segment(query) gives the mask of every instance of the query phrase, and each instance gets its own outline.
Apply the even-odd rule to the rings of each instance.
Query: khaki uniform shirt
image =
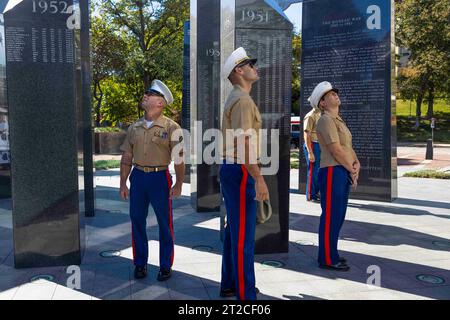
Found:
[[[352,137],[351,133],[345,123],[340,116],[334,117],[326,113],[323,113],[320,118],[317,124],[317,132],[321,150],[320,165],[321,168],[332,166],[342,165],[336,161],[329,150],[328,145],[332,143],[339,143],[346,153],[347,151],[351,157],[354,153],[352,146]]]
[[[238,148],[234,141],[234,136],[229,134],[232,132],[237,136],[242,136],[242,134],[250,137],[250,147],[253,152],[250,156],[250,160],[252,164],[252,159],[259,160],[261,151],[260,144],[260,130],[262,127],[262,120],[261,115],[256,105],[250,95],[242,90],[241,86],[234,85],[232,90],[225,104],[222,122],[222,134],[224,139],[223,148],[223,158],[242,164],[245,163],[245,159],[237,152]],[[240,135],[238,131],[230,131],[231,130],[237,130],[242,129]],[[245,155],[241,152],[243,157]]]
[[[321,114],[320,110],[313,109],[305,115],[304,122],[304,131],[309,132],[310,132],[311,136],[311,140],[314,142],[318,142],[316,127],[317,127],[317,123],[321,116]]]
[[[143,166],[168,166],[172,160],[171,157],[172,149],[183,140],[182,136],[175,141],[171,141],[177,137],[173,135],[174,131],[181,128],[178,124],[172,120],[164,116],[160,116],[157,120],[155,120],[150,128],[147,128],[146,122],[143,117],[131,125],[128,130],[126,138],[120,148],[124,152],[128,152],[133,154],[133,162],[138,165]]]

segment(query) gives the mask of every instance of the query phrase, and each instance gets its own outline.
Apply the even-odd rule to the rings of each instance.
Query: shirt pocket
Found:
[[[163,138],[155,136],[151,139],[153,143],[159,146],[164,147],[169,146],[169,139],[167,138]]]
[[[342,125],[338,125],[337,128],[340,141],[340,144],[343,145],[347,145],[350,143],[351,139],[351,134],[349,130],[346,126]]]

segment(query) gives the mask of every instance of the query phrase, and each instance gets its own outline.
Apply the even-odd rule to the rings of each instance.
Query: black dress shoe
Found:
[[[223,297],[231,297],[236,296],[236,292],[234,288],[230,289],[221,289],[220,292],[220,296]],[[260,292],[261,291],[257,288],[255,288],[256,294],[259,294]]]
[[[147,274],[147,270],[146,266],[141,266],[143,267],[136,266],[134,272],[134,277],[137,279],[145,278]]]
[[[234,288],[231,288],[227,289],[221,289],[220,292],[220,296],[225,298],[226,297],[232,297],[236,295],[236,292]]]
[[[167,270],[163,270],[161,268],[158,274],[157,279],[159,281],[165,281],[171,277],[171,269]]]
[[[338,271],[347,271],[351,268],[349,266],[341,262],[336,263],[338,264],[332,265],[319,264],[319,267],[323,269],[326,269]]]
[[[347,262],[346,258],[342,257],[340,257],[339,260],[340,263],[346,264]]]
[[[319,203],[321,202],[319,197],[315,197],[311,199],[312,202]]]

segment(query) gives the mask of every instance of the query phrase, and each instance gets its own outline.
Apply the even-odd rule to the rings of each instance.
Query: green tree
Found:
[[[136,100],[138,106],[144,88],[148,88],[152,80],[158,78],[170,85],[175,98],[181,96],[182,68],[183,42],[183,24],[189,17],[189,0],[103,0],[98,5],[97,9],[101,17],[121,38],[127,45],[127,55],[123,60],[121,80],[128,84],[137,91],[132,93]],[[167,114],[176,117],[180,115],[181,105],[181,99],[176,99],[173,105],[166,109]],[[141,110],[137,114],[141,116]],[[115,52],[115,48],[110,48]]]
[[[399,91],[406,90],[410,95],[413,91],[417,102],[416,109],[416,121],[415,128],[419,128],[421,116],[421,105],[428,92],[428,108],[427,117],[433,116],[433,109],[434,97],[438,94],[442,96],[448,96],[450,91],[450,83],[449,79],[450,69],[450,1],[446,0],[403,0],[396,3],[396,19],[397,27],[396,40],[398,45],[405,47],[412,51],[409,63],[409,70],[401,75],[399,79]]]
[[[133,92],[135,89],[133,85],[129,83],[124,83],[115,77],[109,77],[102,80],[100,85],[103,89],[103,96],[100,111],[103,116],[101,120],[102,124],[106,124],[110,126],[115,126],[120,123],[127,124],[134,122],[136,115],[135,111],[136,109],[136,101]]]
[[[120,36],[105,20],[98,16],[91,17],[91,48],[92,70],[92,95],[96,126],[100,126],[101,116],[101,108],[104,96],[103,87],[112,83],[108,81],[103,81],[110,77],[120,75],[124,73],[124,65],[128,51],[127,44]]]
[[[300,111],[300,93],[301,79],[300,75],[301,65],[301,34],[294,31],[293,36],[292,46],[293,50],[292,73],[292,113],[299,115]]]

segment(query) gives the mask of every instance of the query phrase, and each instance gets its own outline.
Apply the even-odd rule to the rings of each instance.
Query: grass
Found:
[[[430,120],[422,118],[418,129],[414,131],[415,119],[415,101],[411,101],[411,118],[410,116],[409,101],[401,100],[397,100],[397,135],[398,141],[407,142],[425,142],[432,137],[431,136]],[[436,126],[434,130],[434,142],[441,143],[450,143],[450,102],[443,100],[436,100],[434,107],[434,116],[436,119]],[[427,106],[426,103],[422,105],[422,115],[425,116],[427,112]]]
[[[290,161],[291,169],[299,169],[299,153],[295,151],[292,151]]]
[[[97,160],[99,161],[95,161],[94,164],[96,170],[103,170],[115,168],[120,168],[120,160]]]
[[[425,142],[432,137],[431,136],[430,120],[422,119],[419,128],[416,130],[413,128],[415,124],[415,118],[410,118],[407,116],[397,116],[397,131],[398,141],[421,142]],[[446,143],[450,143],[450,113],[436,112],[434,116],[436,119],[436,126],[434,130],[434,142]]]
[[[421,171],[409,172],[404,174],[403,176],[406,177],[425,178],[442,179],[450,179],[450,173],[446,172],[442,172],[434,170],[419,170]]]
[[[396,106],[397,116],[409,116],[411,111],[411,116],[415,118],[415,113],[416,103],[414,100],[410,102],[409,100],[402,100],[400,99],[396,101]],[[446,113],[450,116],[450,102],[440,99],[435,100],[433,109],[435,113],[439,112]],[[422,103],[421,110],[421,115],[426,115],[428,108],[427,102]],[[409,108],[411,104],[411,109]]]

